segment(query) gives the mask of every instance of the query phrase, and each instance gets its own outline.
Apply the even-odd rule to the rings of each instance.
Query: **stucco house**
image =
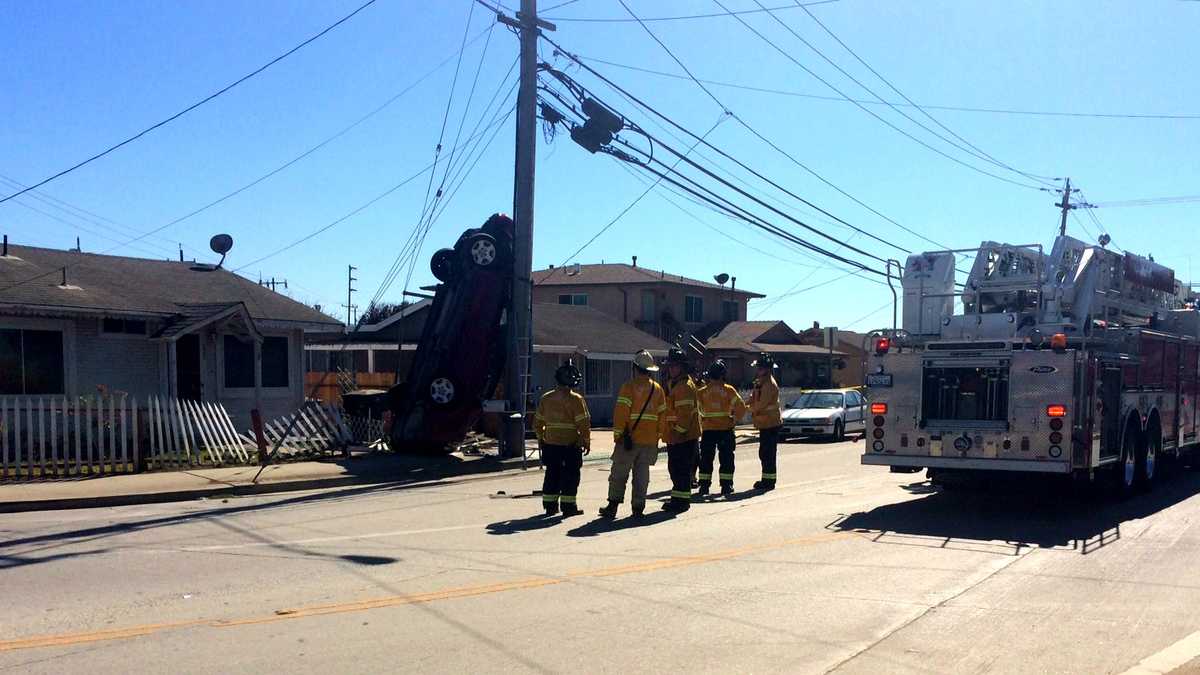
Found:
[[[239,428],[247,428],[257,392],[266,418],[284,415],[299,407],[305,398],[302,357],[305,331],[333,331],[342,325],[335,319],[226,270],[192,262],[155,260],[13,245],[0,254],[0,396],[81,396],[100,393],[124,393],[141,398],[154,395],[222,403]]]

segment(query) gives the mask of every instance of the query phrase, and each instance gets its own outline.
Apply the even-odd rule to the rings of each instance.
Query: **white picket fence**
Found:
[[[85,477],[256,462],[259,458],[253,431],[240,433],[222,404],[154,396],[144,400],[123,396],[91,396],[72,399],[57,397],[0,397],[0,481]],[[281,437],[280,456],[315,455],[345,448],[355,440],[338,410],[311,400],[298,410],[296,423],[285,436],[291,415],[264,424],[264,434],[269,450]]]
[[[355,442],[355,437],[338,409],[316,400],[309,400],[295,413],[262,423],[264,435],[269,447],[274,448],[278,443],[278,454],[283,456],[318,455],[339,449],[343,450]],[[253,431],[249,431],[250,437],[253,437]]]

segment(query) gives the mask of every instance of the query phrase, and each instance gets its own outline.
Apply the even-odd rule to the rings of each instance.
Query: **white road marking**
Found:
[[[485,528],[487,524],[475,524],[423,529],[368,533],[352,535],[333,536],[293,540],[207,546],[201,547],[185,547],[180,550],[193,552],[238,549],[287,545],[298,545],[364,539],[392,537]]]
[[[1134,667],[1126,671],[1123,675],[1161,675],[1172,671],[1185,665],[1200,655],[1200,631],[1197,631],[1156,653],[1144,659]]]

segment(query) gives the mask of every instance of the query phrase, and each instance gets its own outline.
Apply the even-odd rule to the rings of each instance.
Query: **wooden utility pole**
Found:
[[[520,41],[519,55],[520,77],[517,105],[513,216],[515,227],[513,247],[513,274],[508,325],[505,391],[510,422],[507,426],[503,453],[513,458],[524,453],[525,422],[532,356],[532,257],[537,131],[537,44],[540,27],[553,31],[554,26],[537,18],[536,0],[521,0],[520,9],[515,20],[502,15],[497,19],[518,29]]]
[[[1058,205],[1061,209],[1060,236],[1066,236],[1066,225],[1068,214],[1072,206],[1070,202],[1071,186],[1070,177],[1065,178],[1065,188],[1063,191],[1063,196],[1061,201]]]

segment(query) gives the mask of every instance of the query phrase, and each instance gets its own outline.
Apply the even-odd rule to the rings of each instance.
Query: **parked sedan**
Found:
[[[838,442],[844,440],[847,433],[865,433],[865,400],[857,390],[849,389],[807,390],[783,409],[783,426],[780,433],[781,438],[823,436]]]
[[[511,291],[513,222],[507,215],[494,214],[479,228],[465,230],[453,247],[433,253],[430,269],[439,282],[413,361],[405,380],[388,391],[390,422],[387,431],[393,450],[427,450],[446,449],[461,441],[482,415],[482,402],[493,396],[505,363],[503,314]]]

